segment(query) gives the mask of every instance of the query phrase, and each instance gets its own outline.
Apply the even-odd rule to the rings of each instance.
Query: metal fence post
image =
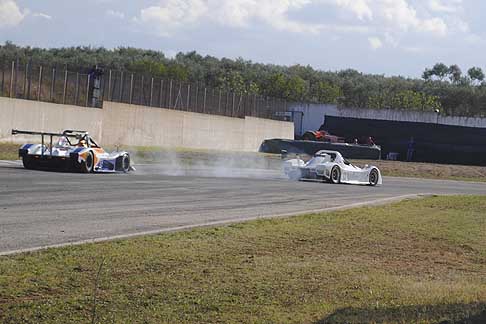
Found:
[[[164,80],[162,78],[160,81],[159,97],[159,106],[161,109],[162,105],[162,101],[163,89]]]
[[[206,105],[207,93],[207,89],[205,86],[204,91],[204,96],[203,109],[203,113],[205,113],[206,109]]]
[[[152,107],[153,99],[153,89],[154,83],[154,79],[152,76],[151,81],[150,97],[150,101],[149,106]]]
[[[1,89],[1,96],[4,96],[4,89],[5,73],[5,67],[2,61],[2,72]]]
[[[67,87],[68,77],[68,72],[66,68],[64,78],[63,96],[63,100],[62,101],[64,105],[66,102]]]
[[[189,111],[190,97],[190,84],[188,84],[187,89],[187,99],[186,110]]]
[[[168,108],[170,109],[172,106],[172,94],[173,82],[174,81],[170,80],[169,89],[169,99]]]
[[[17,98],[18,82],[19,69],[20,63],[19,64],[19,59],[17,56],[16,61],[15,67],[14,82],[14,97]]]
[[[39,68],[39,76],[38,89],[38,93],[37,100],[39,101],[41,100],[42,90],[42,80],[43,68],[41,65]]]
[[[228,91],[226,92],[225,107],[224,114],[225,116],[229,116],[229,114],[228,110],[232,108],[230,107],[229,106],[230,96],[230,92]]]
[[[129,104],[132,104],[133,94],[133,86],[134,76],[135,75],[131,74],[130,85],[129,102]]]
[[[141,105],[145,105],[144,87],[144,75],[142,75],[141,78],[141,83],[140,94],[139,98],[140,98],[139,104]]]
[[[28,76],[28,72],[29,66],[28,68],[28,63],[26,63],[25,68],[24,74],[23,91],[22,89],[23,94],[23,98],[26,99],[28,98],[27,93]],[[3,90],[3,85],[2,88]]]
[[[33,67],[31,59],[28,64],[29,64],[28,75],[28,81],[27,98],[30,99],[31,97],[32,81]]]
[[[194,108],[193,110],[197,112],[199,111],[198,106],[198,93],[199,91],[198,86],[196,83],[195,98]]]
[[[78,105],[79,99],[79,88],[80,78],[79,71],[76,75],[75,94],[75,103],[73,104]]]
[[[176,101],[175,101],[173,109],[177,109],[177,106],[179,102],[179,98],[180,99],[182,108],[181,110],[183,110],[184,106],[182,95],[182,82],[180,82],[177,94]]]
[[[108,96],[107,100],[110,101],[112,100],[112,71],[110,68],[109,73],[108,90]]]
[[[222,90],[220,89],[219,88],[219,92],[218,105],[218,113],[221,113],[221,98],[222,92],[221,94]]]
[[[53,99],[53,96],[55,91],[56,73],[56,68],[53,68],[52,70],[51,87],[50,95],[49,99],[52,103]]]
[[[123,98],[124,82],[124,78],[123,71],[121,71],[120,74],[120,86],[119,93],[120,91],[119,100],[121,102],[123,102]]]
[[[88,107],[89,105],[89,101],[90,97],[89,95],[90,83],[91,75],[89,74],[87,74],[86,91],[86,99],[85,106]]]
[[[252,111],[252,116],[256,117],[258,116],[257,111],[257,95],[255,92],[254,97],[254,103]]]
[[[64,104],[66,103],[66,99],[67,83],[68,73],[66,69],[64,72],[64,86],[62,90],[62,103]]]
[[[12,61],[11,69],[10,84],[10,98],[13,98],[13,84],[15,69],[15,61]]]

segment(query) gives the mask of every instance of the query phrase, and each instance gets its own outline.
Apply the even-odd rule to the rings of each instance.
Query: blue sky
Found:
[[[87,45],[108,47],[129,46],[160,50],[170,56],[178,52],[195,50],[202,54],[231,58],[242,57],[256,62],[291,65],[296,64],[309,65],[322,70],[335,70],[353,68],[364,72],[391,75],[420,76],[424,69],[440,61],[448,65],[457,63],[464,71],[473,66],[486,67],[483,57],[486,52],[486,23],[481,16],[486,10],[486,1],[471,0],[231,0],[43,0],[0,0],[0,43],[9,40],[21,45],[48,47]]]

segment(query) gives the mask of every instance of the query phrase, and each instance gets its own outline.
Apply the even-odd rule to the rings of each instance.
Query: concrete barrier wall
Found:
[[[88,131],[96,138],[101,138],[102,132],[102,110],[94,108],[81,108],[76,106],[64,105],[58,105],[49,103],[0,97],[0,141],[8,141],[23,142],[33,137],[14,136],[15,138],[10,135],[12,129],[58,132],[67,129],[79,129]]]
[[[121,145],[177,147],[241,151],[257,151],[263,140],[270,138],[293,138],[294,128],[292,123],[248,117],[244,119],[179,111],[174,110],[131,105],[109,102],[104,102],[103,109],[88,108],[15,99],[0,98],[0,141],[10,141],[23,142],[25,138],[9,136],[12,128],[44,131],[59,131],[69,128],[88,130],[102,145]]]

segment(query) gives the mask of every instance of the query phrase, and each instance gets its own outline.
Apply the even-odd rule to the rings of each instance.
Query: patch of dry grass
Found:
[[[19,144],[7,143],[0,143],[0,160],[16,160],[19,158],[18,155],[18,151],[20,147],[20,145]]]

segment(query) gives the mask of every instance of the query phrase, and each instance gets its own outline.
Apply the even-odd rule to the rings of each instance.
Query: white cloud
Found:
[[[228,1],[208,1],[208,7],[213,16],[220,24],[232,27],[249,27],[255,21],[260,21],[273,27],[278,30],[294,32],[304,32],[317,33],[322,27],[322,25],[306,23],[289,19],[288,13],[293,10],[299,10],[313,2],[310,0],[269,0],[265,1],[251,0],[236,0]]]
[[[0,28],[5,27],[13,27],[19,25],[23,21],[27,14],[27,12],[22,12],[15,1],[11,0],[0,0]]]
[[[426,18],[420,18],[418,15],[417,10],[413,7],[405,0],[380,0],[381,5],[377,8],[380,12],[387,23],[398,28],[403,31],[408,31],[412,30],[418,32],[425,32],[440,36],[444,36],[447,32],[448,27],[442,18],[438,17]]]
[[[160,34],[164,36],[168,36],[172,34],[174,30],[187,27],[197,21],[207,13],[208,7],[206,1],[198,0],[168,0],[160,2],[162,3],[158,6],[152,6],[141,10],[140,18],[137,20],[143,23],[148,23],[155,26]]]
[[[367,19],[370,20],[373,18],[373,12],[369,5],[370,1],[366,0],[333,0],[337,6],[348,10],[354,13],[358,18],[358,19],[363,20]]]
[[[33,17],[37,17],[49,20],[52,20],[52,16],[49,15],[44,13],[36,13],[32,14]]]
[[[385,42],[395,48],[399,46],[399,43],[397,39],[388,32],[386,32],[384,36],[385,38]]]
[[[451,13],[455,13],[461,10],[462,8],[462,0],[428,0],[428,7],[433,11],[438,12]]]
[[[298,10],[313,2],[310,0],[269,0],[265,1],[251,0],[234,0],[230,1],[218,0],[166,0],[160,2],[159,6],[153,6],[141,10],[140,17],[135,20],[144,23],[148,23],[155,26],[160,34],[164,36],[169,36],[177,30],[189,27],[198,23],[202,20],[206,20],[221,25],[236,28],[247,28],[257,21],[262,22],[277,30],[295,32],[300,32],[317,33],[328,26],[317,24],[312,24],[293,20],[288,17],[288,13],[293,10]]]
[[[449,13],[462,11],[462,0],[429,0],[425,1],[411,0],[268,0],[264,1],[254,0],[160,0],[156,5],[142,9],[139,16],[133,19],[139,23],[147,24],[161,35],[170,36],[180,30],[191,28],[209,23],[234,28],[250,28],[255,25],[262,24],[269,26],[274,30],[297,33],[318,34],[324,32],[381,34],[380,38],[397,47],[393,34],[413,33],[443,37],[454,31],[464,33],[468,32],[468,25],[459,17]],[[310,22],[294,18],[292,14],[309,8],[313,5],[312,10],[328,10],[333,7],[337,12],[335,19]],[[353,17],[339,15],[339,12],[350,12]]]
[[[376,37],[369,37],[368,39],[370,46],[373,50],[376,50],[383,47],[383,43],[380,38]]]
[[[124,19],[125,18],[125,14],[122,12],[117,11],[110,9],[106,11],[106,15],[108,15],[108,16],[120,19]]]

